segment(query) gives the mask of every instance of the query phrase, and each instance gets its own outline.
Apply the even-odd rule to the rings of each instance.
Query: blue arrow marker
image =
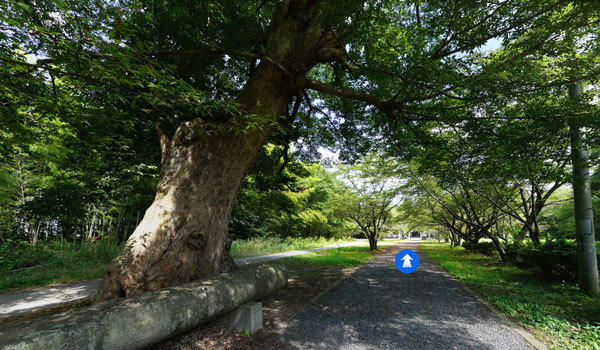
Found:
[[[411,273],[415,271],[419,265],[419,258],[417,254],[413,251],[409,249],[406,249],[399,252],[396,256],[395,260],[395,264],[399,271],[403,273],[407,274]]]

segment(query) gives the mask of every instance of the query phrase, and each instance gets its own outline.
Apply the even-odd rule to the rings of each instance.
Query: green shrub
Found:
[[[95,243],[55,242],[40,242],[36,248],[32,247],[28,242],[16,242],[7,240],[0,244],[0,291],[18,288],[23,288],[54,283],[63,283],[82,279],[97,278],[101,276],[112,259],[118,254],[122,245],[109,244],[103,241],[99,241]]]
[[[474,250],[476,243],[471,242],[467,241],[465,241],[462,243],[462,247],[470,251],[474,251]]]
[[[28,242],[22,241],[15,241],[8,239],[4,242],[0,243],[0,270],[16,270],[50,263],[54,258],[53,254],[40,245],[36,248],[32,247]]]
[[[486,255],[490,256],[495,255],[497,254],[497,250],[496,247],[493,242],[481,242],[473,243],[475,242],[464,241],[462,245],[465,249],[476,252]]]
[[[533,268],[539,273],[540,277],[551,280],[574,282],[577,280],[577,250],[576,243],[564,240],[555,240],[539,245],[509,245],[506,249],[508,259],[517,266],[524,269]]]

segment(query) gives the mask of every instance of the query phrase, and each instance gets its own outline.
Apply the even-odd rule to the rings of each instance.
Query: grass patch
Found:
[[[282,259],[281,260],[285,262],[294,262],[302,264],[336,266],[349,267],[361,265],[373,256],[366,247],[341,247],[343,248],[305,254]]]
[[[399,241],[384,241],[379,244],[379,251],[370,251],[367,242],[361,245],[323,251],[305,254],[287,258],[281,259],[278,261],[293,263],[315,265],[340,266],[343,267],[352,267],[361,265],[374,256],[381,250],[397,245]]]
[[[121,246],[112,245],[101,243],[79,245],[72,243],[53,243],[35,248],[25,245],[11,247],[10,255],[4,255],[4,259],[0,265],[0,291],[5,291],[13,289],[20,289],[53,284],[70,282],[101,277],[108,267],[110,262],[120,250]]]
[[[534,272],[529,270],[523,270],[511,265],[502,263],[497,259],[468,251],[462,248],[451,248],[448,244],[428,242],[423,242],[420,249],[445,270],[478,292],[502,311],[530,329],[552,349],[600,349],[600,297],[591,297],[578,291],[578,285],[545,281],[535,277]]]
[[[269,237],[267,238],[257,238],[246,240],[235,240],[232,242],[231,253],[232,257],[237,258],[257,256],[266,255],[274,253],[317,248],[326,246],[354,241],[354,238],[325,238],[321,237],[303,238],[289,238]]]

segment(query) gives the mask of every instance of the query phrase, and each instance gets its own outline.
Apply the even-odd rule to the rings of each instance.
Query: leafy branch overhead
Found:
[[[320,10],[331,30],[323,34],[320,52],[322,62],[305,77],[295,75],[299,68],[265,54],[264,39],[268,34],[268,20],[276,5],[272,2],[250,2],[243,4],[203,1],[193,7],[175,6],[166,9],[159,3],[114,3],[63,1],[10,1],[0,14],[3,25],[0,34],[0,66],[4,91],[33,98],[48,109],[61,94],[56,82],[80,90],[104,89],[107,97],[147,112],[163,115],[190,111],[210,120],[217,110],[236,108],[232,98],[260,61],[272,65],[295,82],[298,89],[307,89],[326,95],[359,102],[361,112],[368,115],[382,113],[393,120],[454,122],[473,118],[528,119],[552,118],[563,121],[571,117],[565,109],[535,107],[506,114],[497,109],[498,105],[520,100],[524,95],[542,95],[571,82],[596,80],[600,72],[596,37],[598,5],[590,1],[578,2],[558,1],[516,1],[486,2],[473,7],[461,2],[420,4],[418,17],[411,2],[385,1],[376,6],[355,1],[342,5],[324,4]],[[17,88],[18,82],[31,76],[52,82],[53,94],[40,94]],[[575,116],[590,123],[599,116],[597,109],[589,108]],[[351,118],[335,105],[327,104],[327,109]],[[564,40],[567,34],[578,43],[575,49]],[[499,50],[493,52],[483,51],[487,44],[498,46]],[[163,33],[170,26],[168,32],[179,32],[177,39]],[[471,115],[476,105],[486,112]],[[233,41],[226,36],[235,30],[238,34]]]

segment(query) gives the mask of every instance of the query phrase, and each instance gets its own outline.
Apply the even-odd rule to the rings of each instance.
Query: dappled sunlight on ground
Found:
[[[321,298],[313,305],[294,317],[283,331],[281,339],[289,348],[306,349],[468,349],[530,349],[529,345],[524,339],[504,326],[502,321],[463,289],[461,284],[451,278],[424,256],[416,272],[406,275],[400,273],[393,264],[396,251],[382,255],[368,263]]]

